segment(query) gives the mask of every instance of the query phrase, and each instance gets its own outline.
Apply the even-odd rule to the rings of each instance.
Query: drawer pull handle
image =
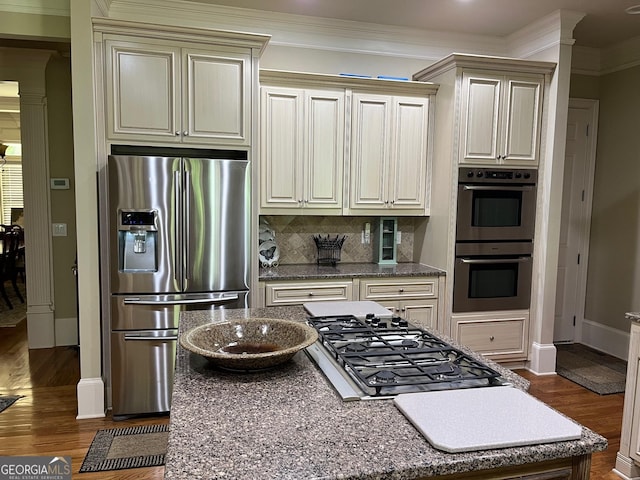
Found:
[[[313,292],[309,292],[308,295],[309,296],[313,296]]]
[[[489,338],[490,341],[494,341],[495,338],[492,334]]]
[[[399,291],[400,293],[404,292],[404,288],[400,288]]]

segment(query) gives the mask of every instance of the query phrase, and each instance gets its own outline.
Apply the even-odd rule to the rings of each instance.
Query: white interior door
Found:
[[[594,168],[595,164],[598,104],[596,100],[570,99],[568,118],[560,238],[554,332],[554,342],[572,342],[581,340],[580,328],[584,315],[584,304],[586,288],[586,278]]]

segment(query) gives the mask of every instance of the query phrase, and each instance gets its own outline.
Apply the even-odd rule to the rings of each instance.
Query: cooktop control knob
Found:
[[[515,178],[521,178],[522,176],[523,175],[519,172],[516,172],[515,174]]]
[[[527,179],[529,179],[531,175],[530,174],[529,172],[525,172],[524,174],[524,178]]]
[[[467,177],[471,178],[471,177],[475,176],[474,175],[473,171],[469,171],[468,173],[467,171]]]
[[[399,322],[399,326],[402,327],[408,327],[408,321],[406,320],[400,320]]]
[[[480,178],[484,176],[482,175],[484,175],[482,171],[478,171],[477,173],[477,177]]]
[[[391,319],[391,325],[394,326],[398,326],[401,319],[399,316],[393,316]]]

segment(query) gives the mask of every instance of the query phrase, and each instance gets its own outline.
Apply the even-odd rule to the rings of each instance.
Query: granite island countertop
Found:
[[[607,440],[583,426],[580,440],[521,447],[452,454],[434,449],[394,405],[392,400],[380,400],[345,402],[337,395],[322,373],[304,352],[299,352],[289,363],[268,371],[253,373],[237,373],[215,369],[202,357],[178,347],[170,422],[170,432],[165,471],[167,479],[322,479],[358,479],[362,480],[411,479],[525,464],[589,454],[606,448]],[[181,313],[180,334],[200,325],[234,318],[271,317],[304,321],[305,313],[301,307],[273,307],[209,312],[190,311]],[[517,374],[483,358],[482,360],[497,370],[518,388],[527,391],[529,383]],[[481,357],[436,331],[439,336],[478,358]]]
[[[435,276],[444,276],[446,272],[437,268],[417,263],[399,263],[395,265],[379,265],[375,263],[338,263],[334,266],[329,265],[301,264],[279,265],[278,267],[264,268],[259,268],[259,280],[264,281],[283,280],[304,280],[361,277],[391,277],[395,276],[412,277]]]

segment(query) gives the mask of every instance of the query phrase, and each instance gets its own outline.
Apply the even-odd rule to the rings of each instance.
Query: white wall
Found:
[[[628,333],[629,321],[624,318],[625,312],[640,311],[640,137],[639,133],[640,117],[640,65],[605,75],[600,78],[600,116],[592,216],[585,316],[587,320]]]

